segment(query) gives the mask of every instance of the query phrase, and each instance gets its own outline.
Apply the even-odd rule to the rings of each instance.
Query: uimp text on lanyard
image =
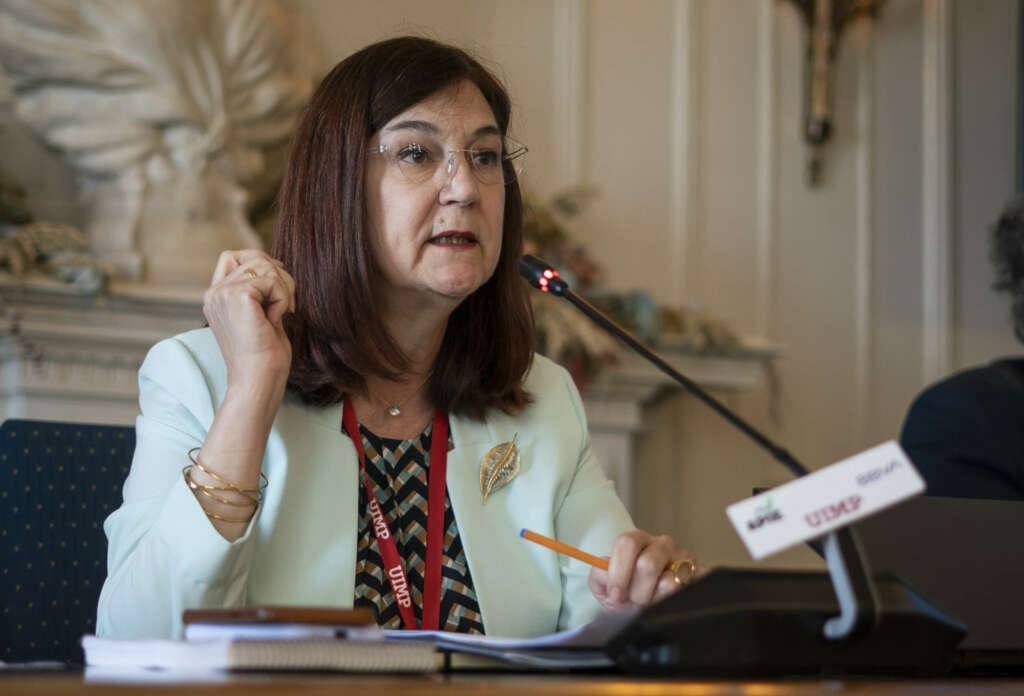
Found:
[[[436,630],[440,629],[441,567],[445,510],[446,462],[448,438],[448,419],[435,408],[432,429],[428,484],[427,536],[421,630]],[[357,420],[350,401],[346,398],[343,410],[343,424],[357,451],[363,476],[374,531],[385,567],[385,571],[405,627],[410,630],[417,628],[407,576],[392,533],[387,524],[367,473],[363,443]]]

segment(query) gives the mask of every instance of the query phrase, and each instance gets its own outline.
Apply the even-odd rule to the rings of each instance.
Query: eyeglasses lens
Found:
[[[472,144],[468,149],[445,150],[441,145],[423,140],[404,142],[400,140],[392,144],[382,147],[380,151],[392,165],[396,166],[406,181],[416,184],[423,183],[437,177],[439,169],[443,169],[446,178],[454,175],[458,167],[465,163],[479,182],[490,185],[501,183],[509,184],[517,178],[523,170],[527,148],[514,140],[492,136],[485,136]]]

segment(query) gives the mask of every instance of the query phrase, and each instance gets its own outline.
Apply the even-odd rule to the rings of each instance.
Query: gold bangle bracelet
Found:
[[[192,464],[200,470],[215,480],[233,490],[240,493],[260,493],[269,485],[269,481],[262,471],[259,474],[260,483],[258,488],[242,488],[224,478],[207,468],[199,461],[197,456],[194,454],[201,450],[201,447],[196,447],[188,450],[188,456]]]
[[[258,505],[262,498],[261,494],[255,499],[243,493],[239,493],[234,489],[226,487],[219,487],[207,486],[194,482],[191,477],[190,472],[191,466],[183,468],[183,474],[190,489],[222,504],[234,506],[243,506]],[[243,501],[235,500],[219,497],[209,491],[229,491],[241,495],[246,499]]]
[[[182,472],[190,489],[194,491],[200,489],[207,495],[206,491],[228,492],[237,493],[253,503],[258,503],[262,501],[264,492],[253,489],[245,489],[241,491],[236,488],[228,486],[213,486],[201,484],[194,481],[191,476],[191,470],[192,466],[191,464],[183,468]],[[235,501],[221,501],[232,505]],[[249,495],[248,492],[255,492],[255,496]],[[220,500],[218,497],[212,496],[215,499]]]
[[[254,508],[253,514],[246,518],[229,518],[218,514],[205,511],[206,517],[213,519],[226,522],[239,523],[249,523],[252,519],[256,512]]]

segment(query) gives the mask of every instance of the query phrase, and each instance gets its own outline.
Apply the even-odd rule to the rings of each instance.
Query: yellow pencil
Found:
[[[609,566],[607,559],[601,558],[590,554],[551,538],[523,528],[520,532],[520,536],[528,540],[546,547],[555,551],[577,559],[597,568],[607,571]]]

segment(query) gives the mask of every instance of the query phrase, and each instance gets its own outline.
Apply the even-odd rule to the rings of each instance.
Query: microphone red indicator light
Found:
[[[525,255],[519,259],[518,267],[520,272],[530,284],[544,292],[549,292],[557,295],[561,295],[569,290],[568,285],[559,276],[558,271],[542,260],[531,255]]]

